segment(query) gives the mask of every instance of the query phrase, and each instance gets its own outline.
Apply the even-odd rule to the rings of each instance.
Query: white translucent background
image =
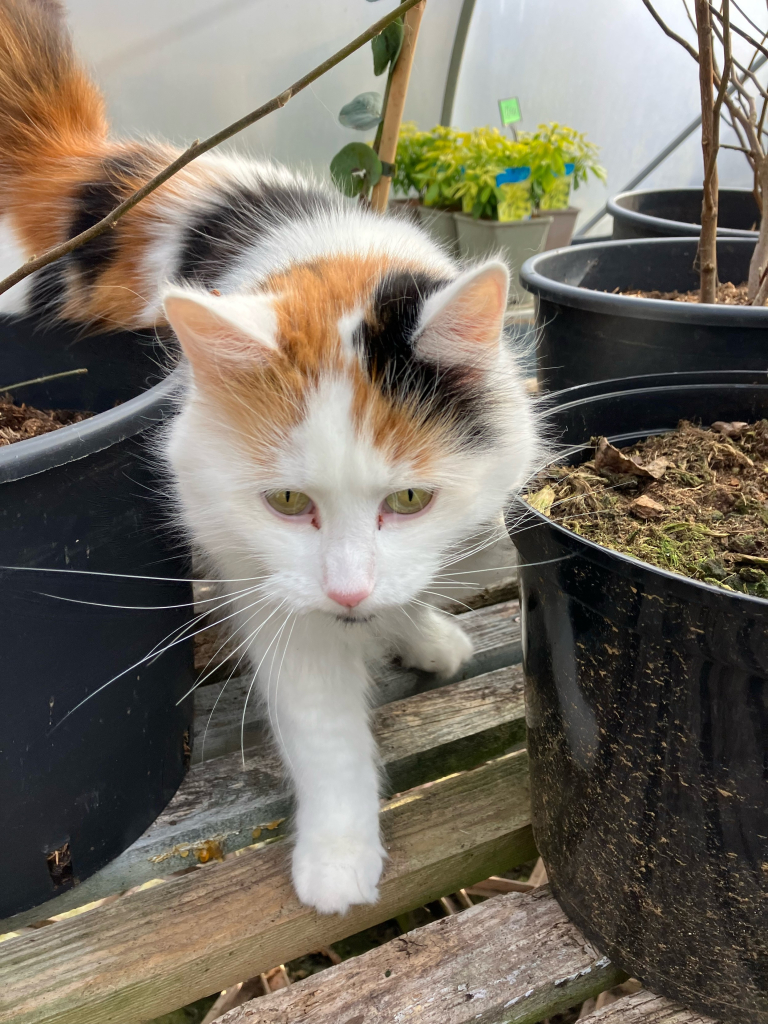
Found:
[[[639,0],[477,0],[457,90],[453,123],[462,128],[498,123],[498,98],[519,96],[526,130],[551,119],[582,130],[601,147],[601,159],[608,172],[608,188],[596,182],[575,195],[585,218],[596,210],[698,114],[698,71],[692,59],[660,30]],[[76,43],[104,89],[115,128],[121,133],[157,135],[181,143],[209,134],[273,96],[397,4],[392,0],[159,0],[66,0]],[[336,120],[340,107],[359,92],[383,88],[383,79],[374,76],[368,45],[288,104],[241,135],[235,147],[324,173],[332,156],[346,142],[366,136],[341,127]],[[462,0],[428,0],[405,116],[429,128],[440,119],[448,62]],[[644,186],[700,184],[701,159],[698,132],[648,178]],[[752,183],[743,155],[724,151],[720,161],[721,183],[739,185]],[[657,7],[675,29],[692,36],[681,0],[658,0]],[[741,6],[761,24],[767,21],[763,0],[742,0]]]

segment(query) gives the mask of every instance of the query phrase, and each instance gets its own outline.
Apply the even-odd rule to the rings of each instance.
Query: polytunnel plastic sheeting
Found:
[[[77,49],[86,58],[105,93],[115,132],[134,135],[148,134],[182,143],[209,135],[274,96],[397,6],[396,0],[322,0],[133,0],[129,5],[114,0],[66,0]],[[373,133],[344,128],[337,122],[340,108],[361,92],[384,91],[386,76],[374,77],[370,44],[364,47],[273,114],[232,140],[236,149],[326,174],[333,155],[348,142],[372,140]],[[447,70],[462,0],[430,0],[423,20],[405,115],[425,127],[439,121]]]
[[[453,121],[461,129],[486,124],[499,125],[498,99],[518,96],[523,116],[521,127],[527,131],[546,121],[558,121],[583,132],[601,148],[600,160],[608,173],[608,187],[593,179],[573,195],[574,204],[582,209],[581,223],[595,212],[700,113],[697,63],[676,43],[665,35],[640,0],[581,0],[576,4],[565,0],[476,0],[456,93]],[[700,133],[696,132],[638,187],[643,188],[702,184]],[[751,186],[751,175],[744,154],[722,150],[719,159],[720,185]],[[654,6],[674,30],[693,40],[682,0],[654,0]],[[745,0],[739,5],[760,25],[767,25],[764,0]],[[722,142],[735,143],[732,131],[723,123]],[[603,221],[597,231],[610,231],[610,221]]]

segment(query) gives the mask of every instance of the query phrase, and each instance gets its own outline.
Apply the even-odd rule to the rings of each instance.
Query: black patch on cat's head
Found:
[[[464,442],[471,447],[485,447],[493,441],[494,432],[484,407],[488,398],[464,367],[439,366],[434,362],[420,358],[414,348],[414,337],[426,299],[451,282],[422,273],[401,272],[386,276],[374,292],[371,315],[357,328],[355,340],[364,368],[386,397],[393,403],[416,406],[427,420],[440,419],[459,428]]]
[[[337,207],[338,201],[327,193],[301,184],[289,185],[264,185],[258,188],[235,184],[218,190],[215,200],[189,225],[183,237],[180,249],[177,277],[181,280],[210,288],[220,281],[237,262],[244,250],[253,245],[264,232],[287,220],[305,219],[319,212],[329,211]]]

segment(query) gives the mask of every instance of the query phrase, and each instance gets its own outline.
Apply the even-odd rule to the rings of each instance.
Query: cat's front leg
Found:
[[[324,616],[308,615],[297,620],[288,640],[275,640],[273,669],[264,669],[273,659],[269,652],[259,673],[261,690],[267,704],[273,731],[294,784],[297,798],[296,825],[297,832],[292,862],[294,887],[301,901],[324,913],[345,913],[349,905],[376,902],[384,854],[379,835],[378,769],[375,744],[368,724],[367,679],[363,656],[362,626],[343,627]]]
[[[395,651],[406,667],[416,668],[448,678],[453,677],[473,653],[473,643],[453,616],[433,608],[422,605],[410,605],[405,609],[397,609],[389,614],[387,628],[388,637]]]

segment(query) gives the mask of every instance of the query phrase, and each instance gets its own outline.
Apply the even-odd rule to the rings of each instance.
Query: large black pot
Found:
[[[137,663],[191,617],[187,556],[170,531],[162,485],[145,445],[148,433],[172,413],[175,382],[160,369],[168,359],[148,335],[112,334],[81,339],[69,329],[41,327],[33,321],[1,317],[0,322],[0,386],[83,366],[89,373],[19,389],[16,398],[41,407],[88,409],[101,415],[55,432],[0,448],[0,618],[2,625],[2,676],[0,682],[0,918],[39,904],[88,876],[133,842],[165,806],[181,781],[189,752],[191,703],[176,704],[192,683],[192,641],[182,642],[158,660]]]
[[[601,242],[556,250],[530,258],[519,271],[522,284],[537,297],[537,348],[538,378],[542,387],[557,390],[593,381],[658,372],[768,368],[768,308],[690,303],[631,297],[613,292],[627,290],[687,291],[700,286],[694,266],[697,238]],[[754,243],[740,239],[720,239],[717,248],[721,281],[745,282]]]
[[[672,189],[639,190],[621,193],[607,202],[607,210],[613,218],[613,239],[623,239],[693,236],[699,237],[703,192],[701,186]],[[718,204],[718,235],[722,237],[740,237],[756,241],[760,220],[760,213],[752,189],[720,189]]]
[[[516,508],[507,522],[519,552],[529,753],[531,764],[534,835],[559,903],[602,952],[652,989],[729,1024],[768,1024],[768,601],[722,590],[645,564],[576,536],[528,507],[522,522]],[[620,445],[675,427],[679,419],[752,421],[768,416],[768,374],[704,372],[615,381],[577,388],[558,396],[552,420],[574,463],[583,459],[591,436],[604,434]]]

